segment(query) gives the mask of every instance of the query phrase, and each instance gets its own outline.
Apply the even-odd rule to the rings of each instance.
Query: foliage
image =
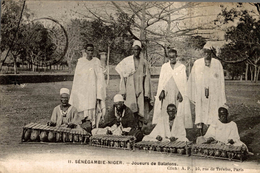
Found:
[[[259,52],[260,50],[260,45],[259,41],[260,35],[260,20],[253,15],[252,16],[252,11],[242,9],[238,9],[244,4],[239,3],[237,9],[233,9],[229,10],[223,7],[222,12],[219,16],[225,19],[222,20],[223,24],[231,22],[238,20],[237,25],[233,26],[227,28],[225,36],[226,40],[230,42],[224,46],[221,50],[220,58],[226,62],[230,62],[235,63],[244,62],[243,66],[247,63],[255,67],[254,81],[257,81],[259,72],[260,56]],[[236,65],[228,65],[229,70],[232,72],[241,74],[243,70]]]

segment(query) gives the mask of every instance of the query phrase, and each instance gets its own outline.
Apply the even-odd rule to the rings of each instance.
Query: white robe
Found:
[[[155,97],[155,102],[153,119],[152,123],[157,125],[159,117],[164,117],[166,125],[168,121],[169,118],[166,109],[168,104],[175,104],[177,108],[177,119],[181,119],[183,121],[185,129],[186,128],[192,128],[193,126],[190,107],[190,103],[186,93],[187,82],[186,69],[185,65],[184,65],[179,62],[177,62],[173,70],[171,66],[169,61],[168,63],[163,64],[160,74],[157,92],[157,94]],[[163,102],[159,100],[159,96],[162,90],[165,90],[166,96],[164,100],[163,98]],[[179,103],[177,99],[178,92],[180,92],[183,98],[183,101]]]
[[[195,102],[195,112],[196,116],[195,120],[195,124],[202,123],[207,124],[211,124],[215,123],[218,119],[218,109],[226,103],[224,76],[223,68],[219,60],[212,58],[210,67],[205,66],[204,58],[196,60],[191,71],[188,82],[188,91],[187,93],[191,101]],[[209,88],[209,97],[208,100],[205,96],[205,88]]]
[[[152,99],[151,85],[150,74],[150,70],[148,62],[143,58],[142,53],[140,56],[140,61],[138,67],[135,67],[134,58],[134,56],[132,55],[125,58],[115,67],[115,69],[120,76],[121,79],[120,82],[119,90],[120,94],[126,94],[126,96],[125,105],[129,107],[134,113],[138,112],[140,116],[148,119],[149,107],[149,103],[144,101],[144,97],[149,97],[147,98]],[[139,97],[138,98],[135,96],[139,95]]]
[[[232,138],[235,143],[232,145],[236,146],[242,146],[244,143],[240,141],[240,137],[238,131],[238,129],[236,123],[232,121],[228,123],[223,123],[218,120],[215,125],[211,125],[208,129],[205,135],[204,134],[204,138],[208,138],[211,137],[218,141],[222,142],[223,143],[228,144],[228,140]]]
[[[144,136],[143,140],[141,141],[157,141],[156,137],[158,136],[158,135],[162,137],[162,141],[169,141],[171,136],[172,137],[178,138],[177,141],[189,141],[186,137],[186,131],[184,126],[183,119],[177,116],[176,117],[174,120],[172,127],[172,128],[170,131],[169,118],[168,119],[161,117],[159,117],[158,122],[152,132],[148,135]]]
[[[83,58],[78,59],[78,62],[75,71],[73,83],[69,103],[75,107],[77,109],[79,113],[84,112],[84,116],[81,113],[82,119],[86,117],[92,121],[94,121],[94,116],[96,113],[96,109],[99,108],[98,114],[100,112],[100,108],[104,113],[105,109],[106,88],[104,76],[102,69],[102,67],[98,58],[93,57],[93,60],[89,60],[85,57],[81,57]],[[99,105],[96,104],[97,99],[101,99],[101,104]]]

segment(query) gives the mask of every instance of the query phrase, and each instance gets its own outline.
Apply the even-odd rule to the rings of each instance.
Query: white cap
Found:
[[[114,97],[114,103],[122,101],[124,101],[123,96],[120,94],[116,94]]]
[[[140,41],[139,40],[135,40],[132,47],[136,46],[140,46],[138,47],[142,48],[142,45]]]
[[[61,88],[60,91],[60,95],[65,93],[66,94],[70,95],[68,94],[70,94],[70,90],[66,88]]]

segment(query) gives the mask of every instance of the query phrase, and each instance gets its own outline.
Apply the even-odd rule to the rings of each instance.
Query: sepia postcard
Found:
[[[1,0],[0,77],[0,173],[33,173],[57,172],[61,173],[96,172],[100,173],[133,172],[197,173],[260,173],[260,15],[260,3],[254,2],[141,1],[121,1],[23,0]]]

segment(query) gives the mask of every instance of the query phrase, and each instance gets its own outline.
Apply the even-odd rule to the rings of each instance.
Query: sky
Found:
[[[44,0],[27,0],[26,3],[28,9],[34,14],[34,18],[51,17],[63,23],[68,21],[72,18],[78,18],[85,17],[80,14],[88,14],[88,13],[85,7],[86,6],[95,12],[104,13],[105,9],[110,13],[114,13],[108,6],[109,1],[70,1],[68,0],[64,1],[54,0],[56,1]],[[199,17],[195,19],[190,19],[190,24],[199,24],[203,25],[203,24],[214,20],[221,11],[220,5],[222,4],[229,8],[236,7],[236,3],[227,3],[215,2],[213,3],[207,2],[201,4],[202,7],[191,10],[190,13],[194,15],[204,15],[203,17]],[[218,28],[223,31],[218,30],[214,31],[214,38],[219,39],[223,39],[224,31],[225,27],[223,28]],[[160,30],[161,28],[165,28],[165,26],[159,24],[152,26],[156,29]],[[247,9],[253,9],[252,5],[247,5]],[[125,1],[120,3],[126,3]],[[119,3],[121,2],[116,2]],[[179,2],[174,2],[177,3]],[[231,24],[234,25],[236,24]]]

